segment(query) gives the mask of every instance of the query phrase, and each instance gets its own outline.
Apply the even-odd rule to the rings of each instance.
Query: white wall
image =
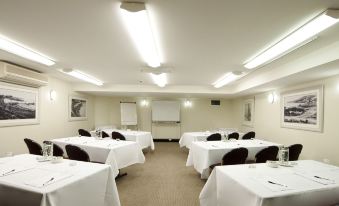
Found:
[[[193,131],[202,131],[214,129],[220,127],[233,127],[234,125],[232,119],[232,104],[231,100],[221,100],[221,106],[210,106],[210,99],[192,99],[192,107],[186,108],[183,104],[183,100],[173,98],[165,100],[174,100],[181,101],[181,133]],[[171,131],[179,129],[173,125],[169,125],[165,127],[163,124],[152,124],[151,115],[151,104],[152,98],[148,98],[149,104],[147,107],[142,107],[140,103],[142,99],[138,98],[107,97],[95,97],[95,123],[97,126],[104,125],[108,125],[112,124],[120,127],[120,101],[137,101],[138,124],[139,130],[152,131],[155,138],[158,138],[157,135],[162,136],[169,136],[173,135],[168,129],[169,127]],[[159,128],[161,131],[168,130],[165,134],[160,134]],[[179,132],[175,131],[174,134],[178,133],[178,139],[180,136],[180,129]]]
[[[84,121],[74,121],[70,122],[68,119],[68,101],[69,95],[74,94],[69,84],[54,78],[49,78],[49,82],[48,86],[39,89],[40,107],[40,123],[36,125],[17,126],[7,127],[0,127],[0,156],[7,152],[13,152],[16,154],[28,152],[23,140],[25,138],[31,138],[41,143],[45,140],[76,135],[79,128],[90,129],[94,127],[94,114],[93,97],[86,95],[75,94],[88,99],[87,110],[88,108],[88,120]],[[51,89],[55,90],[57,94],[57,100],[51,102],[48,95]]]
[[[245,131],[254,130],[259,138],[263,138],[274,142],[278,142],[287,145],[298,143],[303,144],[304,148],[301,155],[301,159],[313,159],[323,161],[323,159],[329,159],[331,163],[339,165],[339,125],[338,121],[339,113],[339,75],[331,78],[310,83],[282,89],[279,93],[284,91],[297,89],[322,84],[324,85],[324,126],[323,133],[285,128],[280,127],[280,99],[273,104],[270,104],[267,99],[267,93],[255,95],[255,120],[253,128],[241,125],[242,113],[242,104],[244,99],[246,98],[234,100],[233,103],[234,110],[238,127]]]

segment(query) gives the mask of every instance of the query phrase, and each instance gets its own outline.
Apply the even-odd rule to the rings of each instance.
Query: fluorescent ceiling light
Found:
[[[160,66],[161,64],[160,56],[159,56],[155,42],[146,8],[144,3],[133,3],[123,2],[120,7],[123,18],[131,37],[136,45],[139,52],[143,59],[149,66],[154,68]]]
[[[76,70],[72,70],[64,69],[61,71],[69,75],[79,79],[96,85],[101,86],[103,85],[103,82],[91,76]]]
[[[270,61],[278,58],[299,47],[312,40],[311,38],[322,31],[330,27],[335,24],[339,21],[339,10],[328,10],[321,14],[298,29],[280,41],[276,44],[254,58],[244,65],[247,69],[252,69]]]
[[[51,66],[55,64],[55,62],[51,60],[52,59],[48,57],[30,49],[25,46],[19,44],[5,37],[1,36],[0,37],[0,49],[19,56],[48,66]]]
[[[240,78],[245,75],[241,72],[229,72],[227,73],[223,76],[213,83],[213,85],[215,88],[219,88],[236,80]]]
[[[155,84],[156,84],[160,87],[165,87],[167,83],[167,77],[166,73],[157,74],[151,73],[151,76]]]

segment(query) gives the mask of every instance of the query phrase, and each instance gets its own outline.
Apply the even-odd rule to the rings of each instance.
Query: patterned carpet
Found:
[[[146,160],[145,164],[139,164],[131,166],[122,170],[122,172],[126,172],[129,174],[117,180],[117,185],[122,206],[199,206],[199,194],[206,181],[200,179],[200,175],[191,167],[186,167],[185,165],[188,153],[187,150],[180,149],[178,142],[157,142],[155,146],[155,151],[145,153]]]

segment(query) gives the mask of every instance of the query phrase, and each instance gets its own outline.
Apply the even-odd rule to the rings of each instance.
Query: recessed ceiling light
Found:
[[[240,72],[229,72],[227,73],[212,84],[215,88],[219,88],[236,80],[242,77],[243,75],[244,77],[244,73]]]
[[[151,67],[155,68],[161,66],[161,60],[159,55],[157,49],[154,36],[147,11],[144,3],[138,2],[123,2],[120,7],[121,9],[121,13],[123,17],[124,21],[129,33],[133,40],[140,54],[145,62]]]
[[[151,73],[150,74],[151,76],[155,84],[156,84],[160,87],[165,87],[167,83],[167,77],[166,73],[157,74]]]
[[[0,49],[19,56],[29,60],[33,61],[49,66],[51,66],[55,64],[55,62],[51,60],[52,59],[40,53],[18,43],[3,36],[0,36]]]
[[[77,70],[68,69],[65,69],[61,70],[62,72],[79,79],[96,85],[101,86],[103,85],[103,82],[89,75],[84,73]]]
[[[315,35],[337,23],[339,20],[339,10],[328,10],[321,14],[281,40],[276,44],[260,54],[245,64],[244,67],[251,69],[255,68],[268,62],[276,59],[288,53],[310,41],[314,38]]]

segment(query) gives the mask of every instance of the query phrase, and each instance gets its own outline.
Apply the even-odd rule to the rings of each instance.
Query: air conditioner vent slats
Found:
[[[44,86],[48,84],[48,78],[46,75],[26,69],[21,67],[4,62],[0,62],[0,81],[27,86],[34,87],[39,87]]]

